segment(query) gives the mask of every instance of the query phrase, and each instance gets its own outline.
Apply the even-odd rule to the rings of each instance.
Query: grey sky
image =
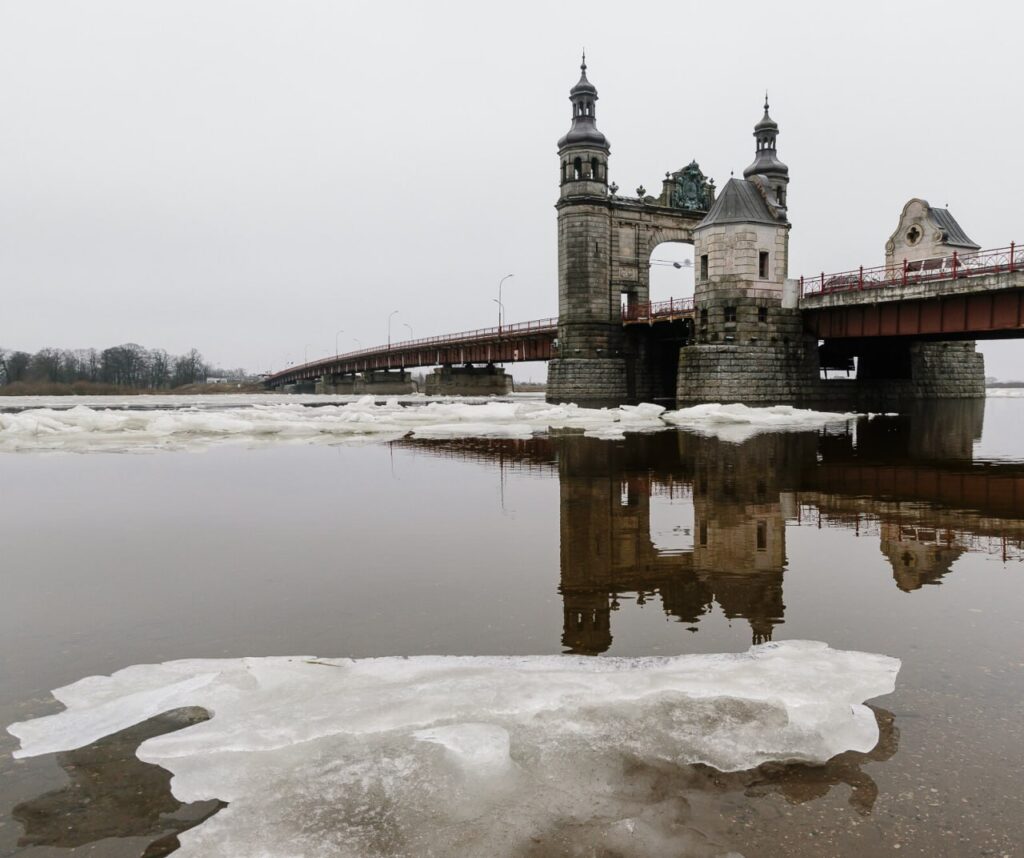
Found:
[[[568,88],[577,80],[580,47],[587,48],[590,78],[599,89],[598,124],[612,142],[610,176],[625,190],[658,188],[663,174],[696,158],[719,185],[753,159],[752,131],[767,86],[780,131],[779,155],[790,167],[791,275],[877,264],[904,202],[915,195],[949,207],[972,238],[986,248],[1024,239],[1018,211],[1024,192],[1019,149],[1024,130],[1018,62],[1024,9],[1001,3],[646,3],[242,2],[1,0],[0,16],[0,345],[16,348],[103,346],[129,341],[180,352],[195,345],[213,362],[264,370],[334,352],[336,333],[341,350],[383,342],[392,309],[394,339],[459,330],[494,324],[497,280],[514,271],[503,292],[509,321],[554,315],[557,309],[555,211],[558,165],[554,144],[569,126]],[[989,375],[1024,378],[1024,343],[985,344]],[[671,268],[658,272],[655,299],[685,291],[671,287]]]

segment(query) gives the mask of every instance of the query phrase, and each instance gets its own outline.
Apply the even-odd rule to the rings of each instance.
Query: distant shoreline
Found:
[[[271,393],[261,382],[242,382],[209,384],[201,383],[185,385],[169,389],[126,388],[115,385],[91,382],[76,382],[68,384],[47,382],[37,383],[17,381],[0,387],[0,396],[144,396],[191,395],[238,393],[254,394]]]

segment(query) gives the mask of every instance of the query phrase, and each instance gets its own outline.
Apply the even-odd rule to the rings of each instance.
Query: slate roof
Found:
[[[968,237],[948,209],[942,209],[929,206],[929,217],[943,233],[945,245],[975,250],[981,250],[980,246]]]
[[[719,194],[706,217],[698,224],[697,229],[716,224],[747,223],[762,223],[776,226],[780,223],[771,213],[758,187],[752,182],[731,177]]]

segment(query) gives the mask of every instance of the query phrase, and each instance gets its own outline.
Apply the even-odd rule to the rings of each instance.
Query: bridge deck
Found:
[[[276,386],[315,379],[325,375],[342,375],[377,370],[502,362],[545,361],[554,357],[554,344],[557,334],[557,318],[539,320],[427,338],[397,342],[309,362],[271,375],[267,380],[268,385]]]

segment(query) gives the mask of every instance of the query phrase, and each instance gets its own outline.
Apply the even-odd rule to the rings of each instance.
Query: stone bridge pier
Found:
[[[460,367],[445,365],[435,370],[426,377],[424,392],[429,395],[487,396],[492,395],[505,395],[513,390],[512,376],[503,368],[497,367],[493,364],[478,366],[468,364]]]
[[[404,395],[417,392],[416,384],[407,370],[368,370],[360,374],[332,375],[323,375],[316,383],[316,392],[323,394],[360,394],[383,395]]]

